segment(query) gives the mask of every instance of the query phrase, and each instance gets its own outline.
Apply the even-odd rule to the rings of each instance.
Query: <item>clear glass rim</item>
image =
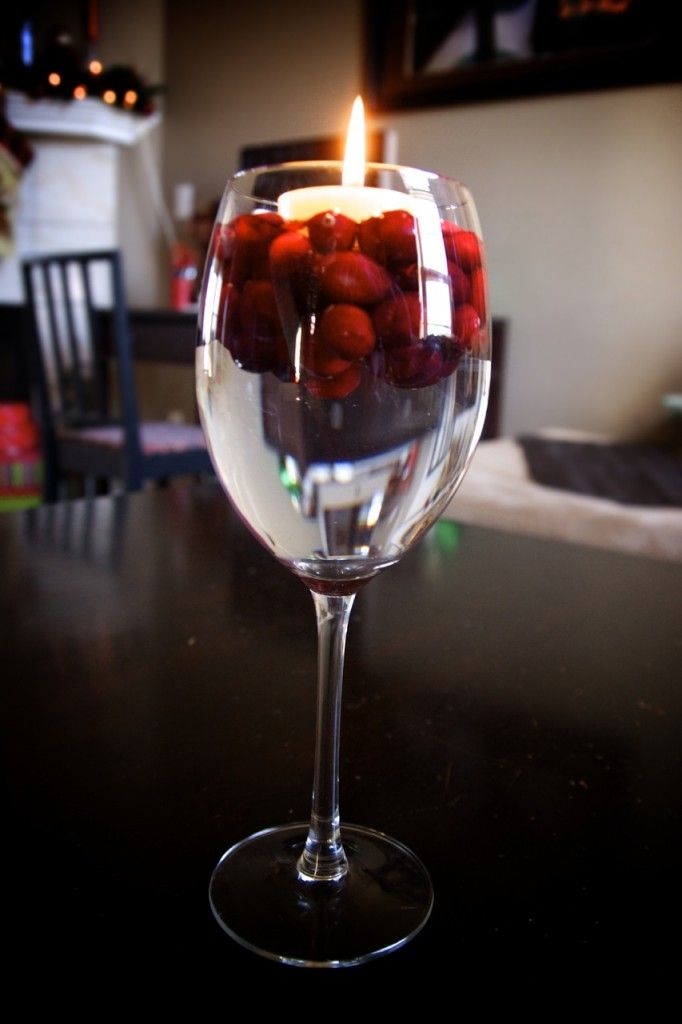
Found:
[[[225,188],[226,193],[231,190],[239,194],[242,198],[256,203],[273,204],[273,200],[254,194],[251,188],[244,189],[239,186],[250,176],[255,180],[259,174],[285,173],[332,170],[339,172],[339,185],[341,184],[340,175],[343,168],[343,160],[323,160],[305,161],[301,160],[270,164],[264,164],[238,171],[229,177]],[[432,170],[418,168],[408,165],[392,164],[376,162],[366,162],[366,171],[391,173],[399,177],[405,172],[412,175],[422,175],[430,181],[441,181],[451,186],[453,190],[462,194],[462,199],[455,205],[463,205],[471,201],[468,187],[459,180]],[[410,195],[410,192],[405,185],[405,195]]]

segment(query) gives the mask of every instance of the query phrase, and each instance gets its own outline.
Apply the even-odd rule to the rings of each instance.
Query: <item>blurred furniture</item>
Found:
[[[38,400],[45,465],[45,500],[56,501],[60,479],[71,473],[84,478],[88,492],[97,480],[120,480],[126,490],[138,490],[146,480],[162,480],[181,475],[213,472],[200,426],[157,422],[140,422],[133,373],[131,334],[124,288],[120,253],[114,249],[94,252],[55,254],[24,261],[22,267],[25,287],[27,336],[30,340],[33,375]],[[111,302],[111,359],[107,358],[107,344],[97,306]],[[112,391],[116,394],[119,411],[113,412]]]
[[[441,982],[470,1005],[494,978],[506,978],[503,997],[527,984],[551,997],[584,984],[586,993],[627,991],[675,982],[678,955],[670,938],[670,896],[679,879],[678,844],[681,765],[679,616],[682,582],[679,567],[643,558],[441,522],[400,564],[379,575],[359,594],[351,625],[343,710],[342,816],[396,835],[420,855],[433,877],[436,899],[431,921],[406,948],[365,966],[315,978],[355,995],[362,978],[424,992]],[[89,1013],[104,991],[139,999],[141,981],[156,1003],[180,979],[194,999],[201,986],[224,1001],[247,980],[310,982],[310,976],[249,954],[222,932],[208,910],[207,880],[222,850],[256,830],[305,815],[308,809],[314,711],[315,637],[310,593],[253,539],[214,481],[203,485],[100,498],[91,522],[85,501],[0,516],[0,647],[3,652],[3,817],[7,879],[2,918],[6,930],[5,995],[14,980],[23,998],[39,972],[58,983],[40,986],[51,1009],[59,991]],[[88,531],[91,551],[105,551],[121,528],[118,564],[82,557]]]
[[[500,433],[503,400],[508,322],[506,319],[493,317],[491,325],[492,337],[492,350],[491,375],[488,406],[482,434],[482,440],[498,437]]]

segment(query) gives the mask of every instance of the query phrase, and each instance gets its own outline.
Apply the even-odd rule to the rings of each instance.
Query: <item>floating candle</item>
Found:
[[[348,129],[342,176],[342,184],[302,188],[285,192],[279,197],[278,206],[279,212],[285,219],[305,221],[317,214],[327,210],[342,214],[359,222],[392,210],[411,210],[410,196],[396,190],[365,186],[365,157],[364,108],[359,95],[354,102]]]

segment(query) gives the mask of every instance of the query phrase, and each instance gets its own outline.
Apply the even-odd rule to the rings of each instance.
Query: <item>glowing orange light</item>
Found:
[[[102,96],[103,101],[108,104],[114,104],[116,101],[116,93],[112,90],[109,89],[104,92]]]
[[[94,75],[99,75],[102,71],[103,67],[102,63],[98,60],[92,60],[88,65],[90,72]]]
[[[73,95],[75,99],[80,100],[84,99],[87,94],[86,88],[82,85],[74,87]]]
[[[58,86],[61,82],[61,76],[57,72],[53,72],[48,75],[48,81],[50,85],[54,86]]]
[[[138,96],[137,92],[133,90],[128,90],[124,95],[123,101],[125,106],[132,107],[137,102]]]

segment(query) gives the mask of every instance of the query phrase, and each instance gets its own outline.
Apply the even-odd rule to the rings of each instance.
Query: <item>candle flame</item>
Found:
[[[365,165],[366,161],[365,148],[365,132],[364,109],[362,98],[358,94],[353,105],[347,134],[342,175],[342,185],[347,186],[363,186],[365,177]]]

